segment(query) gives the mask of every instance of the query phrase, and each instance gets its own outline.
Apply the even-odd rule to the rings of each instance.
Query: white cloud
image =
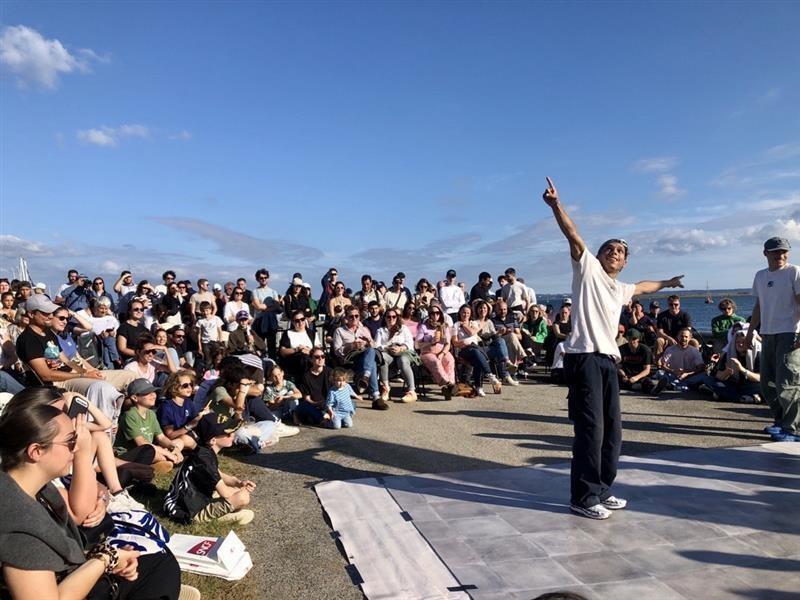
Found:
[[[676,176],[669,174],[663,174],[658,176],[657,181],[659,188],[659,195],[665,199],[673,199],[683,194],[685,190],[678,188],[678,180]]]
[[[192,134],[188,131],[184,129],[177,133],[171,134],[168,139],[175,140],[181,140],[185,141],[192,138]]]
[[[633,164],[633,169],[638,172],[657,173],[665,172],[671,170],[676,166],[678,162],[676,157],[656,157],[650,158],[642,159]]]
[[[94,128],[86,130],[79,130],[76,135],[78,140],[86,143],[104,147],[113,147],[118,145],[122,138],[139,138],[146,139],[150,137],[150,128],[146,126],[138,124],[124,124],[117,128],[104,126],[100,128]]]
[[[19,85],[24,88],[31,83],[47,89],[55,89],[58,85],[60,75],[77,72],[88,73],[93,62],[108,62],[107,58],[100,57],[91,49],[79,49],[73,54],[57,39],[47,39],[34,29],[21,25],[4,27],[0,36],[0,64],[16,76]]]

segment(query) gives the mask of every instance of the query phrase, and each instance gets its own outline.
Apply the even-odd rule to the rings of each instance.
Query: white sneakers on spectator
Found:
[[[604,520],[610,518],[613,513],[602,504],[597,504],[590,507],[584,507],[572,504],[569,506],[572,511],[585,517],[597,520]]]
[[[486,395],[486,394],[482,387],[480,387],[476,389],[476,396],[481,397],[485,397]]]
[[[279,438],[290,437],[296,435],[300,433],[300,428],[295,426],[291,426],[287,425],[280,421],[279,420],[276,426],[275,431]]]
[[[123,512],[129,510],[147,510],[147,508],[141,503],[131,497],[128,491],[123,489],[123,490],[115,494],[111,494],[108,506],[108,512]]]
[[[624,509],[627,505],[627,500],[613,496],[609,496],[608,498],[602,501],[603,506],[611,510],[619,510]]]
[[[520,386],[519,381],[513,378],[511,374],[509,373],[504,377],[503,381],[507,384],[513,386]]]

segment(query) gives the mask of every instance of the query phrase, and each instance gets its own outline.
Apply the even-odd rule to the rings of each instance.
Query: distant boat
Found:
[[[707,281],[705,303],[708,304],[712,304],[714,303],[713,299],[710,294],[709,289],[708,283]]]

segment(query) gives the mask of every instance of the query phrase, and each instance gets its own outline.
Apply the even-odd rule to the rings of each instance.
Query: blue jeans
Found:
[[[299,401],[296,399],[290,399],[284,401],[279,407],[272,411],[272,412],[279,420],[283,420],[284,418],[289,416],[296,411],[299,405]]]
[[[0,392],[7,392],[13,395],[23,390],[24,386],[21,384],[8,373],[0,370]]]
[[[473,379],[473,385],[476,389],[482,387],[482,383],[484,375],[491,373],[491,368],[486,353],[480,348],[476,346],[469,346],[459,350],[459,356],[467,360],[473,369],[472,375]]]
[[[507,366],[507,361],[509,357],[508,348],[506,342],[503,338],[497,337],[487,348],[487,353],[490,360],[496,366],[499,378],[504,378],[508,375]]]
[[[666,380],[673,388],[678,389],[684,387],[693,389],[705,384],[713,388],[718,381],[704,372],[692,375],[682,380],[670,372],[660,369],[655,376],[655,380]]]
[[[353,422],[352,415],[348,413],[338,413],[334,412],[332,418],[328,423],[327,427],[334,429],[346,428],[350,428],[353,426]]]
[[[319,425],[323,420],[325,412],[316,406],[307,401],[303,400],[299,402],[296,413],[302,423],[310,425]]]
[[[116,368],[114,362],[120,360],[120,358],[116,344],[116,337],[109,337],[101,338],[100,341],[103,365],[108,369],[112,369]]]
[[[716,380],[711,388],[719,397],[722,401],[737,402],[744,396],[748,395],[752,396],[760,393],[760,383],[749,381],[741,385],[737,385],[729,382]]]
[[[359,377],[365,372],[369,372],[369,380],[368,389],[370,396],[374,399],[379,397],[378,379],[375,348],[368,347],[354,358],[353,363],[353,367],[357,377]]]

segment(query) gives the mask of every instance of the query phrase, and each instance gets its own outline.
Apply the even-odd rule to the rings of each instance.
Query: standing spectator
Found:
[[[193,316],[194,320],[200,318],[202,313],[201,306],[203,302],[207,302],[210,304],[212,311],[212,315],[217,315],[217,308],[214,294],[209,289],[209,281],[203,277],[197,280],[198,291],[189,298],[189,311]]]
[[[196,322],[195,327],[197,335],[198,344],[197,349],[200,356],[205,357],[209,357],[209,350],[211,345],[221,343],[224,324],[220,318],[213,314],[213,303],[206,301],[202,301],[199,306],[199,310],[202,316]]]
[[[253,328],[266,342],[268,355],[273,360],[277,360],[277,345],[278,319],[283,310],[283,300],[276,290],[272,289],[269,285],[270,274],[268,270],[262,268],[255,273],[255,277],[258,282],[258,286],[253,293],[251,302],[254,317]]]
[[[99,277],[94,277],[91,288],[87,292],[91,304],[91,299],[107,298],[108,299],[111,312],[114,313],[116,309],[116,304],[113,297],[105,288],[103,278]]]
[[[162,283],[154,287],[154,292],[160,296],[163,296],[167,294],[167,291],[170,284],[175,281],[176,277],[176,273],[172,270],[166,270],[162,275]]]
[[[494,299],[491,290],[493,283],[491,274],[485,271],[479,274],[478,281],[472,288],[470,292],[470,298],[473,303],[478,300],[482,300],[490,304],[494,301]]]
[[[216,315],[223,315],[226,302],[228,297],[225,293],[222,287],[218,282],[213,285],[213,290],[214,300],[216,308]]]
[[[247,289],[247,279],[241,277],[236,280],[236,285],[239,289],[243,290],[243,301],[249,305],[252,303],[252,292]]]
[[[691,329],[692,325],[692,319],[689,313],[681,309],[680,297],[676,295],[670,295],[667,300],[668,304],[668,310],[660,313],[657,319],[657,327],[658,337],[656,343],[656,358],[659,358],[667,346],[677,344],[677,337],[680,331],[685,328]],[[695,340],[692,340],[694,346],[699,347],[699,343]]]
[[[767,260],[767,268],[756,273],[753,285],[753,294],[756,299],[746,340],[748,348],[753,346],[754,331],[758,329],[762,339],[760,378],[762,397],[772,411],[774,424],[765,430],[777,441],[800,441],[800,348],[797,337],[798,325],[800,321],[800,267],[788,262],[790,243],[786,238],[774,237],[765,241],[763,253]]]
[[[228,331],[231,332],[237,328],[237,315],[244,310],[248,315],[248,321],[252,321],[249,304],[244,301],[244,290],[238,287],[233,290],[230,299],[225,305],[224,319]]]
[[[133,280],[132,273],[126,270],[121,272],[120,276],[114,284],[112,289],[118,294],[117,300],[119,301],[128,294],[136,291],[137,287]]]
[[[507,282],[501,290],[500,296],[508,305],[508,310],[520,320],[523,318],[531,301],[528,297],[527,287],[522,282],[518,281],[515,268],[509,266],[505,271]]]
[[[445,280],[439,291],[439,298],[443,306],[445,312],[449,315],[453,322],[458,321],[458,314],[461,306],[465,304],[466,300],[463,292],[455,281],[457,275],[455,270],[451,269],[447,271]]]
[[[362,318],[366,318],[368,314],[368,307],[370,302],[375,301],[383,306],[383,297],[376,289],[372,278],[368,273],[361,276],[361,289],[353,295],[353,303],[362,311]]]
[[[55,304],[63,304],[66,297],[65,293],[68,289],[72,288],[75,284],[79,273],[76,269],[70,269],[68,272],[68,281],[65,283],[60,285],[56,293],[56,296],[54,300]]]

